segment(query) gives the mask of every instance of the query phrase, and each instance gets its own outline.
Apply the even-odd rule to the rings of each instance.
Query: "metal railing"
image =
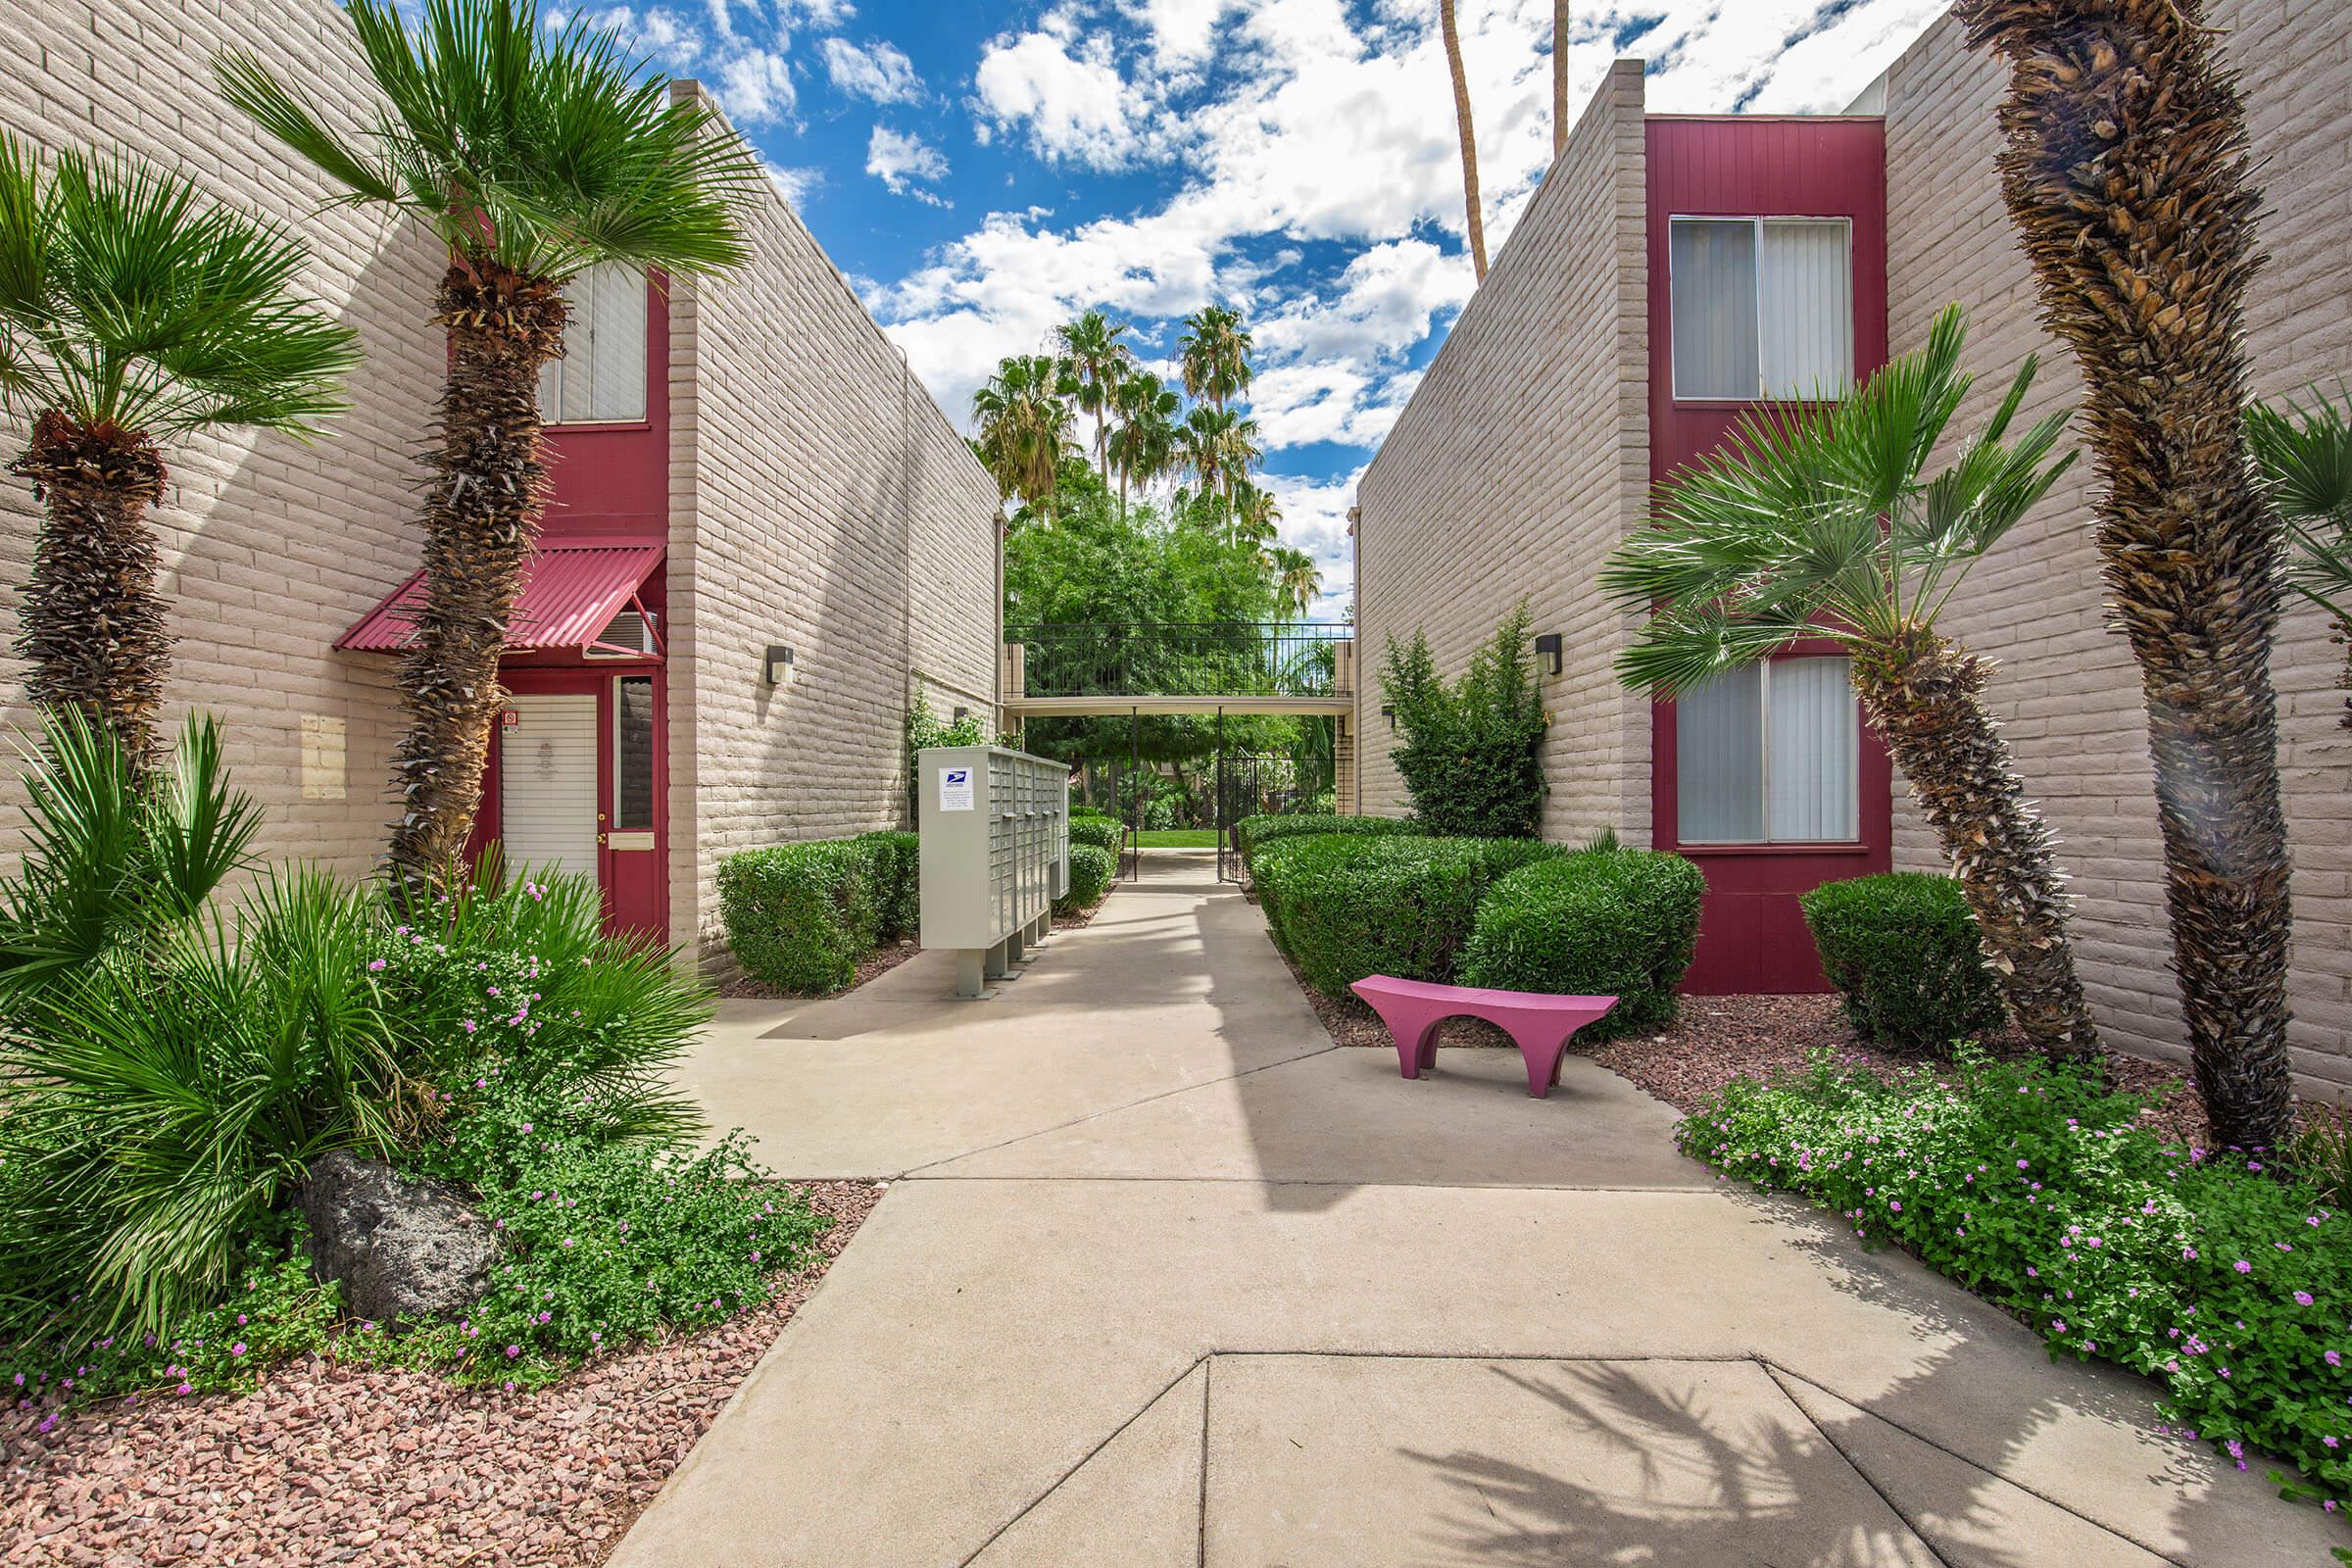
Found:
[[[1020,648],[1024,696],[1041,698],[1144,696],[1346,698],[1352,696],[1352,626],[1345,623],[1045,623],[1005,627],[1005,643]]]

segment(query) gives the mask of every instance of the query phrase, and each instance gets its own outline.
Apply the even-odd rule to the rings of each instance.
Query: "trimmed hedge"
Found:
[[[1479,905],[1493,884],[1524,865],[1562,854],[1558,847],[1533,840],[1425,838],[1413,835],[1343,833],[1292,837],[1261,845],[1252,863],[1253,879],[1275,939],[1316,990],[1333,997],[1346,996],[1349,982],[1377,973],[1427,981],[1449,982],[1472,931]]]
[[[789,992],[815,996],[840,990],[853,983],[858,965],[882,941],[914,933],[919,923],[919,837],[914,833],[884,831],[842,840],[809,841],[740,853],[722,859],[717,878],[721,915],[730,948],[747,974],[761,983]]]
[[[1579,1040],[1594,1043],[1669,1022],[1677,1015],[1677,989],[1691,959],[1706,881],[1696,865],[1677,855],[1639,849],[1590,849],[1528,864],[1500,879],[1480,903],[1458,972],[1463,985],[1567,995],[1616,995],[1620,1000],[1608,1015],[1579,1032]]]
[[[1070,846],[1069,888],[1064,897],[1054,902],[1054,908],[1056,914],[1068,914],[1090,907],[1105,895],[1115,875],[1116,858],[1109,849],[1074,840]]]
[[[1118,823],[1111,818],[1090,815],[1080,815],[1073,813],[1069,820],[1069,837],[1073,848],[1082,845],[1115,853],[1121,844],[1123,831]]]
[[[1262,846],[1287,838],[1341,834],[1380,836],[1421,836],[1423,831],[1419,823],[1408,819],[1371,816],[1305,813],[1250,816],[1236,823],[1232,829],[1234,846],[1247,861]]]
[[[887,893],[882,903],[879,935],[881,941],[894,941],[917,934],[920,922],[919,860],[919,834],[908,831],[885,830],[859,836],[856,842],[870,846],[877,854],[877,872]]]
[[[1998,986],[1983,956],[1978,928],[1957,882],[1945,875],[1889,873],[1827,883],[1800,897],[1800,907],[1821,957],[1825,974],[1841,995],[1847,1018],[1865,1040],[1918,1049],[1945,1050],[1954,1042],[2000,1029],[2006,1017]]]

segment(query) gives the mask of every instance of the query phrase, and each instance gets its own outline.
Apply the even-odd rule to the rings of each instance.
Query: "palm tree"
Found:
[[[1186,393],[1194,398],[1206,400],[1221,414],[1234,399],[1246,393],[1253,380],[1253,370],[1249,358],[1253,336],[1244,324],[1239,313],[1227,307],[1210,306],[1184,318],[1184,331],[1179,338],[1179,360]]]
[[[1233,485],[1231,498],[1234,531],[1237,538],[1263,546],[1271,543],[1278,535],[1278,525],[1281,515],[1280,509],[1271,491],[1243,478]]]
[[[1051,356],[1010,356],[1001,362],[999,371],[974,394],[973,414],[978,445],[984,464],[998,480],[1001,497],[1034,503],[1052,501],[1062,460],[1071,451],[1074,416],[1068,398],[1070,379],[1062,363]]]
[[[1198,478],[1202,496],[1212,499],[1230,523],[1235,485],[1243,481],[1261,457],[1255,421],[1227,408],[1197,406],[1190,410],[1177,437],[1180,458]]]
[[[1938,316],[1925,350],[1896,360],[1837,405],[1743,415],[1722,455],[1660,485],[1650,527],[1624,541],[1600,575],[1602,590],[1621,606],[1652,616],[1618,662],[1624,682],[1671,698],[1769,656],[1798,637],[1829,637],[1848,650],[1854,688],[1948,854],[2022,1033],[2044,1053],[2080,1056],[2097,1051],[2096,1031],[2074,967],[2067,932],[2068,901],[2048,831],[2026,801],[2005,741],[1980,698],[1989,666],[1937,631],[1936,618],[1968,570],[2052,487],[2074,457],[2045,464],[2066,422],[2060,414],[2004,442],[2036,369],[2029,359],[1984,429],[1931,480],[1921,470],[1971,385],[1958,367],[1966,326],[1955,306]]]
[[[1320,574],[1313,558],[1303,552],[1286,547],[1276,547],[1269,556],[1277,576],[1278,592],[1297,616],[1303,617],[1321,590]]]
[[[1483,283],[1488,268],[1481,205],[1477,156],[1472,109],[1456,24],[1454,0],[1440,0],[1441,30],[1450,72],[1463,172],[1467,239],[1473,261],[1476,280]]]
[[[2288,539],[2287,584],[2329,615],[2335,636],[2346,644],[2348,666],[2337,684],[2352,691],[2352,422],[2334,403],[2315,391],[2309,407],[2294,402],[2278,409],[2257,407],[2248,413],[2248,440]],[[2352,698],[2348,698],[2343,726],[2352,729]]]
[[[692,275],[732,270],[749,258],[736,211],[765,184],[760,161],[703,103],[672,99],[669,82],[624,55],[615,38],[581,17],[558,29],[543,25],[534,0],[427,0],[414,33],[392,0],[351,0],[347,8],[360,60],[381,98],[371,127],[356,141],[338,134],[251,53],[231,52],[215,62],[222,92],[265,130],[344,187],[343,201],[386,206],[424,225],[451,258],[431,305],[450,341],[437,431],[422,453],[429,474],[422,514],[426,587],[401,675],[410,727],[395,752],[395,782],[403,807],[389,845],[394,873],[411,890],[444,883],[457,864],[478,801],[490,730],[502,701],[498,660],[546,498],[538,387],[541,368],[564,352],[565,281],[606,263]]]
[[[1120,421],[1107,438],[1104,451],[1117,477],[1121,517],[1125,516],[1130,483],[1149,483],[1169,470],[1175,463],[1180,398],[1157,374],[1141,371],[1119,382],[1112,399],[1112,411]]]
[[[1095,418],[1095,450],[1098,467],[1106,489],[1111,479],[1107,444],[1110,416],[1119,387],[1137,364],[1133,353],[1121,340],[1131,329],[1127,322],[1112,323],[1101,310],[1088,312],[1055,330],[1075,384],[1074,398],[1078,409]]]
[[[2085,425],[2096,471],[2096,539],[2114,617],[2142,671],[2174,948],[2195,1075],[2218,1142],[2244,1147],[2279,1145],[2293,1128],[2286,986],[2291,925],[2289,862],[2277,756],[2277,703],[2268,668],[2283,596],[2279,523],[2248,461],[2244,422],[2250,400],[2243,320],[2246,284],[2262,263],[2254,231],[2262,199],[2252,180],[2243,102],[2199,0],[2112,0],[2058,6],[2046,0],[1964,0],[1955,8],[1972,44],[2007,57],[2013,74],[2001,114],[2003,193],[2035,276],[2042,319],[2074,350],[2085,389]]]
[[[291,289],[309,252],[281,231],[203,201],[191,184],[120,160],[98,163],[65,152],[46,178],[32,151],[0,135],[0,407],[30,419],[30,442],[9,470],[31,481],[45,511],[22,606],[17,651],[28,662],[27,696],[34,704],[80,710],[109,726],[136,770],[156,758],[155,722],[169,672],[172,645],[148,509],[161,499],[166,478],[163,445],[192,431],[246,426],[309,437],[342,407],[339,378],[358,361],[357,337]]]
[[[1553,32],[1552,55],[1553,93],[1552,110],[1552,154],[1555,161],[1565,148],[1569,133],[1570,87],[1569,57],[1572,24],[1570,0],[1553,0]]]

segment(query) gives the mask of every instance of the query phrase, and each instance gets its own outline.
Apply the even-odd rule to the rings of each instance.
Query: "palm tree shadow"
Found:
[[[1432,1469],[1455,1495],[1455,1505],[1434,1521],[1426,1563],[1490,1565],[1593,1563],[1663,1565],[1775,1564],[1787,1568],[1878,1568],[1908,1560],[1930,1561],[1913,1533],[1886,1509],[1863,1505],[1849,1521],[1824,1513],[1837,1504],[1825,1494],[1847,1464],[1829,1438],[1790,1406],[1786,1419],[1715,1418],[1693,1391],[1671,1388],[1635,1363],[1548,1365],[1542,1373],[1506,1366],[1493,1369],[1510,1387],[1543,1402],[1590,1457],[1583,1474],[1565,1474],[1502,1455],[1462,1449],[1441,1454],[1401,1450],[1405,1457]],[[2027,1557],[1997,1550],[1975,1558],[1986,1568],[2026,1568]],[[1868,1497],[1868,1483],[1850,1473],[1845,1479],[1856,1502]]]

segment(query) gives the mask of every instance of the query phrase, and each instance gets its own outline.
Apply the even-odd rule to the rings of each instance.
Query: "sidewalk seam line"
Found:
[[[1872,1491],[1940,1568],[1951,1568],[1950,1560],[1943,1554],[1912,1516],[1869,1471],[1865,1469],[1792,1395],[1782,1381],[1779,1369],[1767,1359],[1759,1358],[1756,1364],[1788,1404],[1867,1488]]]

